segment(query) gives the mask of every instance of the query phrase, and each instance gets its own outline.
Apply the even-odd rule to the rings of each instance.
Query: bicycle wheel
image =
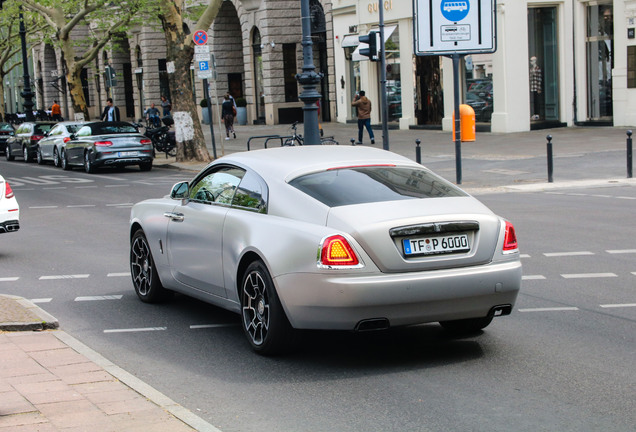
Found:
[[[334,138],[328,137],[329,138],[325,138],[321,139],[321,145],[339,145],[338,140],[337,142]]]
[[[284,141],[283,146],[295,146],[296,144],[296,140],[293,138],[288,138]]]

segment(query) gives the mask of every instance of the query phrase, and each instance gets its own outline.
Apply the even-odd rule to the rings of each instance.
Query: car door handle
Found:
[[[164,212],[164,216],[169,218],[174,221],[178,222],[182,222],[184,219],[184,215],[181,213],[170,212],[166,212],[165,214]]]

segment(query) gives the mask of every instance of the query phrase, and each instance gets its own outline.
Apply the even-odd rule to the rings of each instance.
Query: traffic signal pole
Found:
[[[382,126],[383,150],[389,150],[388,119],[388,111],[386,86],[387,82],[386,75],[386,63],[384,29],[384,12],[383,2],[379,6],[379,17],[380,39],[380,75],[381,91],[380,89],[381,97],[381,118]]]

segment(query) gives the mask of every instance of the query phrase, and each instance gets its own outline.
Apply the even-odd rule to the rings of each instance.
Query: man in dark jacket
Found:
[[[101,116],[101,121],[120,121],[120,115],[118,107],[114,106],[112,98],[107,98],[107,105],[104,110]]]
[[[369,134],[371,144],[375,144],[374,138],[374,134],[371,128],[371,102],[365,95],[365,91],[360,91],[358,95],[355,98],[351,105],[357,107],[358,115],[358,142],[355,144],[362,145],[363,131],[365,127]]]

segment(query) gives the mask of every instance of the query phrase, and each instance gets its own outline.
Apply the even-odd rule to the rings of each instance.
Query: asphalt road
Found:
[[[90,175],[78,170],[65,172],[53,167],[1,160],[0,173],[10,180],[21,207],[21,231],[0,236],[0,292],[31,298],[59,320],[62,328],[85,344],[225,432],[236,431],[541,431],[631,431],[636,423],[636,226],[633,222],[636,187],[630,186],[479,195],[480,199],[498,213],[514,222],[523,255],[524,273],[523,288],[512,316],[497,318],[482,334],[467,338],[451,338],[434,324],[370,334],[307,332],[297,352],[282,358],[263,358],[252,353],[240,329],[238,316],[180,295],[166,305],[145,305],[133,293],[128,264],[128,217],[133,202],[167,194],[172,184],[193,174],[164,168],[141,174],[136,168]]]

